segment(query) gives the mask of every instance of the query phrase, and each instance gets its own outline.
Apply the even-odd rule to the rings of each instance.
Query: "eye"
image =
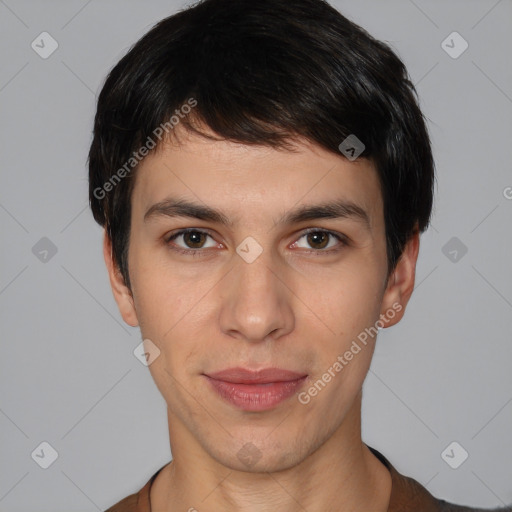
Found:
[[[176,251],[185,254],[195,256],[200,254],[202,249],[207,249],[215,247],[223,244],[217,244],[209,233],[205,231],[193,228],[188,228],[176,232],[166,238],[166,244]],[[303,234],[291,247],[305,249],[310,249],[310,252],[322,253],[320,252],[330,253],[338,251],[344,246],[348,245],[346,238],[342,235],[331,231],[313,228]],[[212,241],[209,245],[205,245],[209,237]],[[304,242],[300,243],[303,238],[309,247],[304,245]],[[334,248],[337,244],[342,247]]]
[[[302,235],[292,246],[306,249],[311,248],[315,250],[312,252],[333,252],[340,249],[331,249],[336,246],[336,240],[340,246],[347,245],[347,242],[343,236],[330,231],[317,229],[313,228]],[[309,244],[309,247],[300,244],[300,240],[305,239],[306,244]]]
[[[210,234],[201,230],[189,228],[177,232],[166,238],[166,243],[169,245],[176,245],[177,247],[173,249],[186,254],[197,253],[199,249],[205,249],[213,247],[217,245],[214,241],[210,246],[204,245],[207,238],[212,238]],[[180,242],[185,245],[181,245],[175,241]]]

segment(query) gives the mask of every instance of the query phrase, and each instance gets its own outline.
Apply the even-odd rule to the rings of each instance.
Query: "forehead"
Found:
[[[179,142],[168,142],[146,157],[138,167],[132,198],[134,216],[143,216],[151,206],[171,196],[185,199],[213,207],[224,212],[235,222],[242,220],[256,222],[268,213],[274,218],[300,205],[316,204],[341,200],[353,203],[368,212],[372,224],[382,216],[382,201],[379,181],[373,162],[362,157],[352,161],[309,142],[300,140],[294,142],[293,150],[276,149],[266,146],[249,145],[228,141],[213,141],[192,133],[186,132],[180,136]]]

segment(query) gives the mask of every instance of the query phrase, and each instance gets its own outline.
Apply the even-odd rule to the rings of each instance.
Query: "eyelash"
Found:
[[[179,231],[166,238],[165,242],[172,250],[182,254],[189,255],[194,257],[208,249],[185,249],[175,246],[171,246],[171,242],[180,236],[190,232],[203,234],[213,238],[207,231],[194,228],[188,228]],[[310,228],[302,233],[298,240],[311,233],[323,233],[335,238],[340,243],[342,247],[349,245],[347,239],[342,235],[328,230],[317,228]],[[341,247],[326,250],[322,249],[312,249],[306,252],[317,254],[315,255],[330,254],[340,251]]]

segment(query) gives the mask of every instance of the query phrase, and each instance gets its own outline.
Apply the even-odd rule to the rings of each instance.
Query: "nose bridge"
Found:
[[[245,257],[242,252],[232,271],[226,277],[230,282],[225,284],[225,293],[220,314],[221,329],[225,333],[252,341],[260,341],[266,339],[270,334],[274,337],[284,334],[293,328],[293,314],[290,302],[289,291],[278,276],[278,271],[269,251],[261,251],[254,259]],[[248,250],[246,254],[254,250],[254,247],[246,246],[242,243],[239,247],[239,251]]]

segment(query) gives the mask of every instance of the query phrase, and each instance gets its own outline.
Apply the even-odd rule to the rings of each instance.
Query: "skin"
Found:
[[[210,388],[203,374],[238,366],[254,369],[279,367],[309,374],[302,390],[309,389],[348,349],[359,334],[385,316],[385,328],[401,320],[413,289],[420,238],[417,232],[409,241],[395,270],[388,279],[382,196],[373,162],[360,158],[352,162],[303,140],[296,140],[294,151],[208,140],[182,131],[178,141],[168,142],[141,162],[133,191],[129,256],[130,292],[112,259],[110,240],[104,237],[104,254],[112,289],[123,319],[131,326],[140,326],[143,339],[150,339],[161,352],[148,368],[167,404],[169,432],[173,461],[162,470],[152,486],[151,499],[153,512],[185,511],[193,507],[200,512],[252,511],[313,512],[370,510],[387,511],[391,489],[391,475],[361,440],[361,408],[362,386],[373,356],[375,336],[306,405],[293,396],[270,410],[248,413],[226,402]],[[353,201],[368,213],[369,227],[355,217],[310,220],[294,224],[278,224],[281,215],[298,207],[341,199]],[[220,210],[233,222],[229,227],[207,220],[184,217],[155,216],[144,222],[144,214],[151,206],[171,195]],[[263,250],[253,263],[246,263],[235,250],[247,236],[253,237]],[[346,245],[332,237],[311,239],[303,232],[308,228],[332,231],[348,237]],[[181,236],[169,242],[167,237],[184,228],[206,229],[208,236],[192,239]],[[250,467],[236,455],[249,442],[261,458]],[[196,256],[180,254],[175,248],[196,250]]]

